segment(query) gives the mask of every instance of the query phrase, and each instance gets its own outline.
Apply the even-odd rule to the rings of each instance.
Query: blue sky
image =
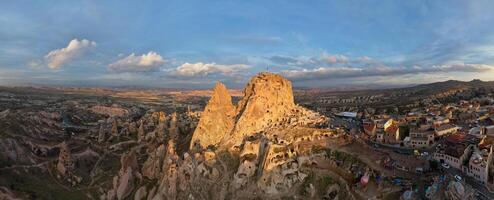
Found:
[[[294,82],[294,86],[313,87],[328,87],[362,85],[404,85],[442,81],[451,79],[466,80],[477,78],[494,81],[494,1],[485,0],[471,1],[431,1],[425,0],[403,1],[351,1],[183,1],[19,1],[2,1],[0,8],[0,85],[128,86],[208,88],[219,79],[231,87],[240,87],[254,74],[267,70],[282,74]]]

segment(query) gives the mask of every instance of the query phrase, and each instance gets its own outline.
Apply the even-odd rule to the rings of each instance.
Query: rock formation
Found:
[[[128,129],[129,133],[133,135],[137,133],[137,129],[136,124],[135,122],[131,122],[130,124],[129,122]]]
[[[308,161],[308,157],[300,157],[299,153],[306,152],[311,149],[312,141],[316,144],[336,135],[335,131],[326,129],[319,129],[329,122],[326,117],[295,104],[293,95],[291,82],[277,74],[267,73],[260,73],[251,79],[244,90],[244,95],[236,107],[232,103],[225,86],[219,82],[215,87],[213,94],[202,115],[199,124],[194,133],[191,149],[200,150],[212,145],[218,148],[217,152],[231,152],[239,156],[238,160],[226,159],[238,164],[230,164],[235,172],[230,183],[230,189],[236,190],[230,198],[235,198],[235,195],[242,193],[241,188],[249,188],[253,184],[258,185],[257,190],[269,195],[276,195],[290,191],[293,187],[304,180],[308,175],[299,169],[303,163],[307,164],[303,158]],[[218,173],[207,165],[208,162],[197,163],[196,171],[200,171],[198,177],[206,177],[214,180]],[[193,169],[185,168],[180,164],[167,174],[186,174]],[[182,190],[186,188],[179,176],[179,185],[171,188],[178,187]],[[211,153],[212,148],[203,152],[205,157]],[[193,149],[198,146],[201,149]]]
[[[99,128],[98,135],[98,142],[102,143],[105,142],[106,138],[106,133],[102,124],[101,123]]]
[[[142,170],[143,176],[147,177],[151,179],[158,178],[161,174],[161,170],[165,156],[165,147],[162,143],[154,152],[152,152],[144,164],[142,168]]]
[[[169,137],[174,140],[178,139],[179,132],[178,125],[178,117],[176,112],[175,112],[173,113],[172,113],[170,122],[169,127]]]
[[[215,86],[211,98],[202,114],[198,125],[194,132],[191,142],[191,147],[197,144],[204,148],[210,145],[215,145],[219,143],[224,136],[230,134],[234,126],[235,108],[232,103],[230,94],[229,94],[225,85],[219,82]]]
[[[68,182],[73,186],[74,186],[82,181],[82,177],[78,176],[74,173],[75,169],[75,165],[76,161],[75,160],[72,156],[68,144],[64,141],[60,146],[60,150],[57,163],[56,168],[59,173],[58,178],[64,180]]]
[[[158,125],[156,130],[156,134],[159,141],[165,141],[165,137],[166,135],[165,131],[166,127],[166,116],[164,112],[159,112],[158,115]]]
[[[237,120],[231,137],[227,138],[227,142],[234,145],[239,145],[245,136],[252,135],[261,131],[266,128],[271,124],[278,123],[285,114],[295,107],[291,82],[279,75],[268,73],[260,73],[260,74],[252,78],[244,90],[244,96],[237,107],[236,111]]]
[[[110,107],[106,106],[97,105],[92,107],[90,109],[92,112],[113,117],[121,117],[129,114],[129,111],[126,109],[121,108],[114,106]]]
[[[113,119],[112,123],[111,134],[112,137],[118,137],[118,124],[117,119]]]
[[[272,135],[275,129],[286,130],[296,127],[315,127],[328,121],[327,119],[319,114],[306,109],[295,104],[293,95],[291,82],[279,75],[270,73],[261,73],[251,79],[244,90],[244,95],[236,108],[231,102],[231,98],[227,91],[226,87],[220,83],[216,84],[213,94],[200,119],[199,125],[195,130],[191,144],[191,148],[198,143],[203,149],[209,145],[217,145],[222,148],[239,148],[246,137],[253,136],[257,134]]]
[[[158,192],[154,198],[161,198],[165,197],[168,199],[176,199],[177,195],[178,170],[178,162],[177,164],[179,158],[175,150],[175,144],[173,140],[169,140],[167,147],[167,150],[165,160],[163,164],[163,171],[161,179],[159,182]]]
[[[67,175],[73,170],[74,166],[73,159],[72,161],[70,150],[67,144],[68,143],[63,142],[60,146],[60,151],[58,159],[57,167],[57,171],[59,172],[61,176],[65,176]]]
[[[138,128],[137,135],[138,141],[139,143],[145,140],[146,134],[144,130],[144,121],[142,120],[141,119],[140,124]]]
[[[120,200],[125,198],[130,195],[135,186],[137,179],[143,179],[139,172],[136,153],[133,149],[129,153],[122,155],[121,160],[121,168],[118,173],[118,175],[113,177],[113,187],[107,194],[106,199],[116,199]]]

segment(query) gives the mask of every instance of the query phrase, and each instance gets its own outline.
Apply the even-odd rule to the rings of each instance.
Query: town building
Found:
[[[490,125],[492,126],[484,126],[480,128],[480,135],[485,135],[494,136],[494,125]]]
[[[434,131],[430,130],[426,130],[424,131],[417,129],[413,129],[415,130],[411,130],[409,136],[405,138],[404,143],[404,145],[410,148],[418,149],[421,148],[426,148],[431,147],[434,143]]]
[[[388,119],[390,120],[387,120],[383,127],[383,129],[377,133],[377,141],[383,143],[392,144],[396,144],[401,143],[400,133],[400,129],[396,121],[392,119]]]
[[[476,147],[473,147],[473,151],[471,155],[469,160],[468,165],[463,167],[463,171],[469,176],[474,178],[480,182],[487,185],[489,172],[492,167],[492,148],[491,146],[490,150],[485,149],[481,150]]]
[[[438,160],[441,164],[445,163],[452,167],[456,168],[461,170],[464,163],[468,161],[473,150],[473,146],[470,145],[475,144],[474,137],[469,135],[463,134],[456,134],[445,137],[438,145],[435,152],[433,154],[433,159]]]
[[[377,129],[377,125],[372,121],[368,120],[364,120],[366,121],[363,121],[363,127],[364,133],[370,136],[375,136],[376,134]]]
[[[482,183],[489,188],[494,188],[494,177],[493,150],[494,146],[492,145],[487,146],[483,145],[476,145],[477,140],[474,136],[465,134],[455,134],[447,137],[438,145],[440,145],[433,154],[433,158],[442,164],[445,163],[452,167],[462,171],[465,175],[469,176]]]
[[[436,137],[441,137],[447,135],[456,133],[459,129],[460,128],[456,126],[451,124],[442,124],[435,128],[435,133]]]

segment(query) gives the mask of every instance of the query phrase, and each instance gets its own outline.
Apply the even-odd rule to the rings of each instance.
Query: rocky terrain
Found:
[[[291,197],[301,195],[305,198],[325,196],[326,188],[316,190],[320,176],[315,177],[310,165],[313,159],[312,147],[328,145],[347,142],[340,131],[324,129],[329,119],[295,104],[290,82],[277,74],[262,73],[252,78],[247,85],[239,102],[234,104],[228,90],[221,82],[216,85],[203,112],[193,111],[194,105],[201,105],[197,98],[169,96],[161,104],[156,102],[156,93],[145,94],[150,98],[137,98],[127,93],[98,90],[92,93],[88,90],[71,89],[25,88],[2,88],[0,102],[1,108],[0,167],[0,195],[2,199],[209,199],[242,199]],[[346,190],[347,180],[337,178],[332,181],[331,192]],[[337,195],[351,197],[345,192]]]
[[[382,182],[364,191],[354,187],[364,177],[388,179],[395,174],[379,167],[371,157],[366,149],[357,151],[359,145],[347,129],[331,128],[333,111],[360,109],[360,105],[379,103],[387,109],[398,104],[389,105],[384,103],[394,99],[408,97],[400,106],[408,106],[417,103],[424,104],[430,101],[445,101],[492,90],[488,82],[447,82],[414,87],[401,90],[392,90],[345,93],[339,99],[331,97],[333,93],[317,93],[296,91],[294,96],[291,82],[277,74],[259,73],[248,82],[241,95],[231,96],[231,91],[219,82],[207,96],[197,96],[176,92],[91,89],[12,88],[0,88],[0,199],[222,199],[357,199],[384,198],[393,199],[401,190]],[[320,113],[308,108],[316,108]]]
[[[244,91],[243,97],[237,105],[233,105],[231,97],[223,84],[217,83],[194,132],[191,139],[190,149],[186,151],[179,151],[178,137],[171,131],[161,140],[155,143],[141,140],[142,146],[137,146],[128,153],[122,156],[120,169],[113,179],[113,186],[99,197],[103,199],[124,199],[130,197],[137,199],[225,199],[280,198],[299,194],[299,190],[305,190],[302,186],[303,182],[312,172],[310,168],[305,169],[304,166],[310,165],[312,148],[316,144],[326,144],[328,138],[333,138],[335,142],[340,139],[338,133],[327,129],[317,129],[327,124],[327,119],[323,116],[296,105],[293,100],[291,83],[277,74],[261,73],[251,79]],[[129,163],[136,163],[135,150],[144,148],[148,155],[141,168]],[[311,198],[318,194],[307,193]],[[335,192],[346,189],[338,187]]]
[[[0,199],[99,199],[105,188],[109,188],[113,183],[112,177],[118,173],[127,174],[125,170],[120,171],[120,160],[126,152],[146,142],[150,146],[159,144],[158,140],[166,140],[173,135],[177,140],[178,149],[188,149],[191,135],[198,121],[198,113],[190,110],[187,101],[178,103],[169,103],[177,100],[170,96],[161,96],[169,99],[157,104],[148,100],[125,97],[115,97],[106,92],[85,90],[36,88],[0,88],[0,95],[0,192]],[[149,154],[139,151],[137,155],[140,161]],[[136,175],[140,168],[131,173]],[[130,163],[129,159],[121,160]]]

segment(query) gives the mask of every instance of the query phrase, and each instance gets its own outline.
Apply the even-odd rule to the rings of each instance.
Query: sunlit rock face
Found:
[[[194,133],[191,146],[198,144],[202,147],[219,144],[221,140],[221,146],[230,147],[240,145],[245,136],[253,135],[263,130],[273,124],[280,122],[282,117],[295,107],[291,82],[277,74],[267,73],[261,73],[252,78],[246,86],[244,90],[244,96],[236,108],[232,103],[231,97],[223,84],[219,83],[215,86],[213,94],[201,117],[199,124]]]
[[[234,145],[239,145],[245,136],[252,135],[261,131],[273,124],[279,122],[284,115],[295,107],[291,82],[279,75],[270,73],[261,73],[252,78],[244,90],[244,96],[237,107],[236,111],[237,115],[237,120],[232,135],[225,141],[227,146]]]
[[[199,124],[194,133],[191,144],[191,148],[198,144],[202,148],[212,145],[222,148],[238,148],[242,143],[246,137],[252,136],[261,133],[267,135],[275,129],[284,129],[299,126],[304,126],[317,124],[326,120],[322,116],[299,106],[295,105],[293,95],[291,82],[277,74],[267,73],[259,73],[249,81],[244,90],[244,96],[236,107],[232,104],[231,99],[226,88],[223,84],[219,83],[215,86],[213,94],[201,117]]]
[[[232,130],[234,126],[235,108],[231,101],[231,97],[225,85],[219,82],[215,85],[213,93],[204,111],[201,116],[199,123],[193,135],[191,142],[191,148],[195,145],[199,145],[204,148],[210,145],[215,145],[219,143],[224,136],[229,134]]]
[[[319,129],[328,122],[326,117],[295,104],[293,95],[291,82],[279,75],[270,73],[260,73],[252,78],[244,89],[244,95],[237,106],[233,105],[225,86],[219,83],[215,86],[213,94],[201,117],[199,124],[194,133],[191,148],[200,155],[204,154],[204,158],[213,157],[213,151],[219,155],[219,165],[208,165],[209,161],[202,161],[202,159],[194,159],[197,165],[187,165],[184,158],[184,162],[179,162],[177,169],[170,173],[189,174],[193,171],[200,172],[194,176],[184,176],[184,178],[178,178],[179,190],[183,191],[190,186],[186,180],[201,177],[206,180],[216,180],[220,173],[229,178],[221,179],[227,190],[218,194],[228,194],[232,198],[245,195],[243,191],[247,188],[273,196],[286,193],[308,176],[300,170],[300,165],[297,159],[299,153],[305,152],[304,148],[310,149],[313,141],[328,137],[333,133],[326,129]],[[225,152],[232,153],[231,156],[225,156]],[[217,148],[207,148],[210,144]],[[298,147],[303,143],[303,148]],[[230,172],[234,172],[232,177]],[[173,184],[174,189],[177,184]]]
[[[122,155],[120,161],[121,167],[117,175],[113,177],[113,188],[107,192],[105,199],[119,199],[117,200],[126,199],[130,195],[136,184],[142,180],[142,176],[139,172],[139,168],[137,160],[137,156],[134,150],[131,151]]]

